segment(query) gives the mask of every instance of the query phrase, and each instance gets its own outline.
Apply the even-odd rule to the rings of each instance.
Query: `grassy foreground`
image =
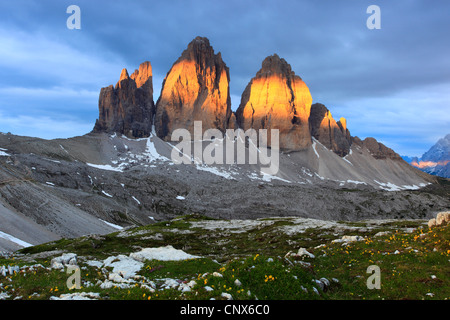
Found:
[[[331,226],[309,227],[300,230],[288,228],[299,225],[299,220],[288,218],[261,219],[249,224],[228,225],[226,221],[213,220],[190,215],[168,221],[102,236],[89,236],[76,239],[65,239],[24,249],[11,256],[0,258],[0,266],[18,266],[20,270],[4,276],[0,274],[0,299],[46,300],[66,294],[75,294],[97,299],[136,300],[175,299],[257,299],[261,300],[320,299],[361,299],[372,300],[425,299],[442,300],[450,298],[450,225],[429,229],[422,220],[400,220],[377,223],[364,222],[335,224]],[[127,255],[142,248],[163,246],[169,245],[202,258],[177,261],[144,260],[144,265],[133,279],[115,283],[106,288],[105,283],[112,271],[109,267],[90,266],[86,261],[93,260],[100,261],[112,256]],[[69,289],[67,285],[68,275],[65,270],[51,269],[51,258],[60,256],[64,251],[78,254],[77,264],[81,269],[81,289]],[[380,289],[368,287],[368,283],[375,284],[375,274],[368,266],[378,267]],[[358,236],[356,241],[341,241],[343,235]],[[299,248],[305,248],[311,255],[296,255]]]

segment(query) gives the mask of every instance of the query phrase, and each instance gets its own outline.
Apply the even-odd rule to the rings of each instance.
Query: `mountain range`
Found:
[[[173,218],[180,215],[195,213],[210,217],[228,219],[292,216],[332,220],[346,220],[410,218],[426,218],[450,208],[448,180],[427,174],[411,166],[394,151],[370,137],[363,139],[351,135],[345,118],[334,119],[328,107],[314,102],[307,85],[285,60],[276,54],[266,57],[242,94],[240,106],[232,112],[229,86],[231,73],[220,53],[216,53],[207,38],[197,37],[189,44],[167,73],[159,96],[154,103],[152,66],[149,61],[143,62],[131,75],[123,68],[116,84],[101,88],[99,96],[99,116],[91,132],[79,137],[49,140],[5,134],[0,135],[0,250],[11,250],[52,240],[95,233],[102,234],[137,225],[144,225]],[[181,152],[172,140],[172,134],[182,128],[194,136],[190,144],[200,144],[201,151],[220,152],[219,143],[228,130],[243,131],[254,130],[279,131],[279,168],[276,174],[267,174],[262,169],[263,163],[240,162],[207,164],[195,160],[195,154],[183,154],[191,160],[189,164],[174,164],[172,154]],[[202,122],[202,133],[214,128],[221,136],[195,141],[195,126],[196,121]],[[252,148],[251,140],[244,142],[247,156]],[[267,146],[274,152],[274,141],[268,139]],[[259,143],[256,151],[263,152]]]
[[[401,157],[413,166],[419,169],[432,175],[435,175],[446,178],[450,178],[450,134],[448,134],[443,138],[439,139],[437,143],[435,144],[426,152],[420,158],[416,157]]]

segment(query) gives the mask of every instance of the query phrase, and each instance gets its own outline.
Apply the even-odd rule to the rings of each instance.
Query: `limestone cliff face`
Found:
[[[225,132],[231,116],[231,102],[229,88],[229,70],[222,58],[220,53],[215,53],[207,38],[196,37],[188,46],[166,75],[163,84],[160,97],[156,103],[155,129],[158,136],[165,140],[170,140],[171,134],[177,128],[187,128],[193,134],[194,121],[202,121],[202,130],[215,128]]]
[[[256,75],[249,83],[243,93],[240,105],[236,112],[236,119],[238,126],[244,130],[251,128],[256,130],[263,129],[268,129],[268,145],[271,146],[270,137],[270,129],[279,129],[280,149],[287,151],[293,151],[305,149],[311,145],[311,139],[308,122],[312,100],[312,98],[308,88],[301,78],[292,71],[291,67],[286,61],[275,54],[266,58],[262,64],[262,68],[258,71]]]
[[[152,66],[148,61],[141,64],[130,77],[124,68],[121,73],[120,78],[115,87],[112,85],[101,89],[99,99],[99,118],[97,119],[93,132],[99,132],[116,133],[123,134],[131,138],[147,137],[150,133],[153,119],[154,109],[152,75]]]
[[[330,111],[322,104],[316,103],[311,106],[311,111],[309,119],[310,129],[311,135],[326,147],[342,157],[348,154],[350,149],[351,141],[350,133],[347,127],[345,118],[341,118],[337,123],[333,118]]]

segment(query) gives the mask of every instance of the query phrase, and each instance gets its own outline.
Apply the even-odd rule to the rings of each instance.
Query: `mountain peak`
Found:
[[[285,59],[281,58],[275,53],[274,55],[268,56],[263,60],[261,69],[257,73],[255,78],[266,77],[272,75],[278,75],[286,78],[290,77],[294,77],[301,78],[296,76],[288,62]]]
[[[204,37],[195,37],[188,45],[166,75],[163,84],[160,97],[157,102],[155,120],[155,129],[158,137],[167,140],[174,129],[182,128],[187,129],[193,134],[194,121],[202,121],[203,131],[212,128],[225,132],[231,115],[231,101],[229,89],[229,70],[222,58],[220,53],[216,54],[208,39]]]
[[[148,61],[144,61],[146,62],[141,63],[138,70],[137,68],[130,77],[132,79],[136,82],[137,89],[145,85],[148,81],[152,81],[152,67],[150,62]]]
[[[150,62],[147,61],[141,64],[139,68],[130,77],[126,68],[122,69],[119,80],[114,88],[112,85],[101,89],[99,97],[99,116],[93,130],[95,132],[104,132],[124,134],[129,137],[139,138],[150,135],[154,109],[152,79]]]
[[[291,151],[302,150],[308,148],[311,144],[311,138],[309,130],[308,118],[309,118],[312,99],[309,89],[300,77],[296,76],[287,62],[276,54],[265,58],[262,63],[262,67],[250,81],[243,93],[240,105],[236,112],[236,119],[239,126],[245,130],[252,128],[256,130],[263,129],[279,129],[279,145],[282,150]],[[270,140],[268,144],[270,147]]]

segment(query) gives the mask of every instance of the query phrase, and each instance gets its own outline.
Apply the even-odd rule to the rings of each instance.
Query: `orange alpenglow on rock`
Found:
[[[126,69],[122,70],[120,78],[115,87],[112,85],[101,89],[99,99],[99,118],[97,119],[93,132],[99,132],[116,133],[123,134],[131,138],[137,138],[149,136],[153,119],[154,109],[152,77],[152,70],[150,62],[146,61],[139,66],[139,70],[135,70],[130,77]]]
[[[312,100],[310,92],[303,80],[292,71],[290,65],[284,60],[275,54],[266,58],[262,64],[262,68],[258,71],[256,75],[249,83],[243,93],[240,105],[236,112],[236,119],[239,127],[245,130],[252,128],[256,130],[264,129],[268,129],[268,146],[270,146],[271,129],[279,129],[279,146],[281,150],[288,151],[294,151],[306,149],[311,145],[311,139],[308,122]]]
[[[311,106],[311,111],[309,120],[311,135],[327,148],[333,151],[337,154],[342,157],[349,153],[351,143],[351,137],[347,128],[346,119],[342,117],[337,123],[333,118],[330,111],[322,104],[316,103]]]
[[[208,129],[218,129],[224,133],[227,128],[231,115],[231,102],[229,88],[229,69],[223,61],[220,53],[215,53],[207,38],[196,37],[188,46],[166,75],[163,84],[160,97],[156,103],[155,128],[157,136],[167,141],[171,139],[171,133],[176,129],[180,128],[187,129],[193,136],[194,121],[202,121],[202,133]]]
[[[430,161],[422,161],[416,162],[418,161],[412,161],[411,164],[413,166],[421,169],[426,168],[434,167],[439,166],[444,166],[450,163],[450,160],[445,160],[447,161],[436,161],[438,162]]]

